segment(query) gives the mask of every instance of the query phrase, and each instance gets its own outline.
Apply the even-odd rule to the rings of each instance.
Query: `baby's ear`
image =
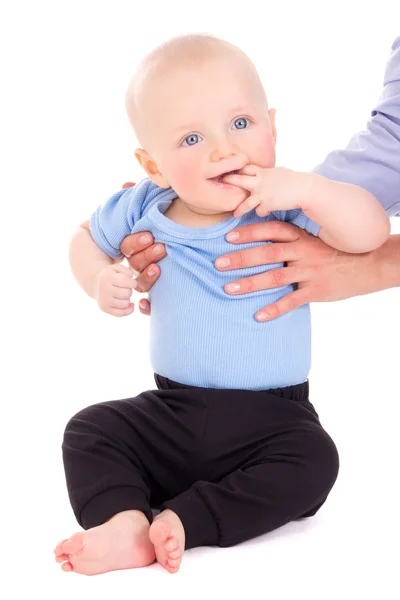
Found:
[[[272,108],[270,109],[269,110],[269,115],[271,127],[272,134],[274,141],[275,145],[276,143],[277,137],[277,133],[275,121],[276,110]]]
[[[157,165],[154,161],[150,156],[147,151],[141,148],[135,149],[135,155],[138,161],[149,177],[154,183],[160,187],[164,188],[168,188],[171,186],[169,184],[160,172]]]

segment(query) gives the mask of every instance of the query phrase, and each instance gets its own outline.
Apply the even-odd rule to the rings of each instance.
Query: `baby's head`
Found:
[[[275,150],[276,132],[274,122],[274,110],[269,108],[264,90],[254,65],[243,52],[231,44],[208,35],[188,35],[174,38],[157,48],[142,61],[128,88],[126,99],[128,116],[142,147],[136,151],[136,156],[150,178],[161,187],[172,187],[182,201],[203,215],[233,211],[249,194],[240,188],[220,183],[220,176],[231,171],[239,170],[249,163],[264,167],[273,167],[275,163]]]

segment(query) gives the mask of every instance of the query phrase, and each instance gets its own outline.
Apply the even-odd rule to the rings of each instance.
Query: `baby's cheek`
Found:
[[[249,152],[250,160],[251,163],[256,164],[264,168],[274,167],[276,159],[275,146],[273,139],[270,135],[265,134],[262,138],[258,139],[254,145]]]
[[[196,180],[195,173],[195,169],[189,164],[182,163],[174,167],[171,179],[173,179],[173,183],[177,189],[186,191],[188,188],[192,187]]]

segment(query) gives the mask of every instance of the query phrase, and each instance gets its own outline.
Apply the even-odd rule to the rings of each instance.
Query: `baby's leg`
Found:
[[[264,397],[232,391],[230,400],[222,395],[217,398],[210,394],[210,409],[204,443],[204,452],[218,449],[208,467],[209,481],[198,481],[188,490],[162,505],[167,510],[159,515],[160,519],[167,518],[172,513],[178,517],[184,529],[186,538],[186,549],[202,545],[230,546],[270,531],[301,517],[314,514],[326,499],[337,477],[339,465],[336,447],[321,425],[310,403],[268,395]],[[156,525],[155,521],[150,528],[150,538]]]
[[[152,518],[150,503],[157,504],[180,493],[193,482],[186,477],[188,454],[188,442],[195,440],[195,434],[180,417],[174,404],[174,398],[163,398],[164,391],[146,392],[133,399],[102,403],[86,408],[71,419],[67,426],[64,438],[63,453],[67,484],[70,500],[77,519],[86,532],[80,532],[55,547],[56,560],[63,563],[63,570],[89,574],[148,565],[155,560],[155,550],[149,538],[149,529]],[[197,427],[202,428],[201,418],[194,414],[193,419]]]

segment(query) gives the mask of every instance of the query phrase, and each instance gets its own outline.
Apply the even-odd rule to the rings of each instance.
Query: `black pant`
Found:
[[[337,450],[332,440],[321,426],[316,411],[308,399],[308,383],[270,391],[222,390],[186,386],[156,375],[158,390],[146,391],[135,398],[99,403],[84,409],[71,419],[66,428],[63,445],[63,455],[69,496],[77,521],[86,529],[101,524],[119,512],[134,509],[143,511],[151,523],[153,517],[151,507],[169,508],[176,512],[182,521],[186,535],[186,548],[204,545],[230,546],[270,531],[298,518],[314,515],[326,499],[337,477],[339,466]]]

